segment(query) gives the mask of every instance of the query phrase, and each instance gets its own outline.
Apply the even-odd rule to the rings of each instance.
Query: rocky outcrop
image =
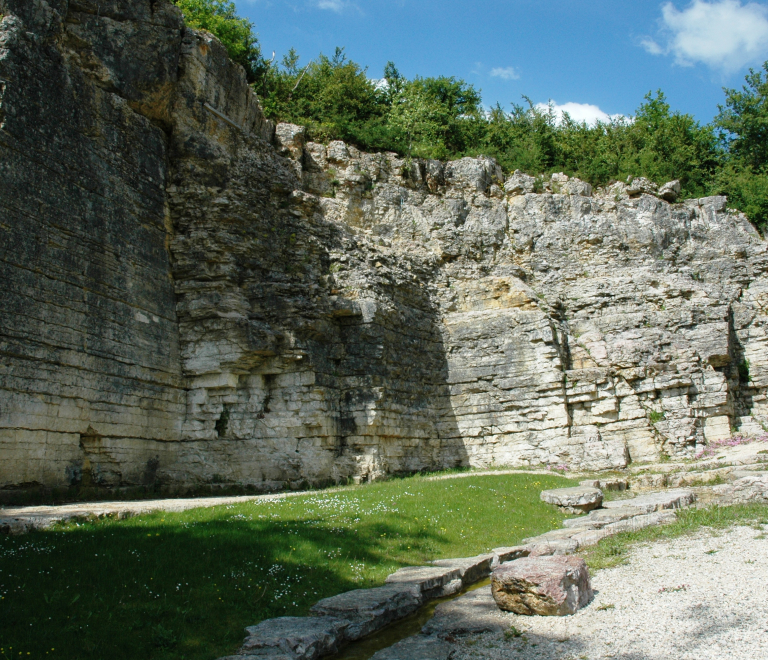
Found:
[[[0,187],[2,194],[3,321],[0,330],[0,487],[157,484],[189,486],[234,483],[266,489],[462,465],[545,465],[604,470],[669,456],[690,457],[708,441],[768,423],[768,249],[752,226],[718,197],[671,204],[679,188],[672,183],[659,190],[639,179],[601,191],[561,174],[542,184],[518,172],[505,181],[499,166],[487,157],[446,163],[363,153],[342,142],[310,143],[300,127],[267,123],[241,71],[212,36],[184,28],[178,9],[160,0],[0,0]]]

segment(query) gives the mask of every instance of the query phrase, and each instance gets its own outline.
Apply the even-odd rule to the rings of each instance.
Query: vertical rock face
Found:
[[[156,118],[133,108],[162,96],[174,85],[183,24],[178,13],[164,4],[152,10],[149,2],[99,2],[78,1],[1,0],[0,9],[0,280],[4,283],[0,301],[0,486],[83,484],[116,486],[123,482],[153,483],[168,440],[179,440],[184,404],[174,292],[166,248],[169,225],[166,197],[167,139]]]
[[[325,146],[307,141],[302,128],[266,122],[241,70],[212,36],[184,28],[177,9],[160,0],[0,0],[0,228],[4,290],[0,338],[0,486],[242,483],[265,488],[462,465],[563,465],[599,469],[693,452],[707,440],[768,423],[768,250],[745,218],[728,210],[722,197],[670,204],[640,184],[593,192],[588,184],[557,174],[537,193],[534,179],[518,173],[505,182],[497,163],[484,157],[453,162],[407,161],[390,154],[366,154],[338,141]]]

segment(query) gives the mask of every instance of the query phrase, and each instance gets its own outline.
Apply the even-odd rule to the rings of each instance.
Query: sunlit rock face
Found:
[[[210,35],[186,29],[176,8],[162,1],[0,0],[0,166],[3,308],[0,324],[0,488],[86,484],[97,486],[241,484],[267,489],[457,466],[541,466],[608,469],[666,456],[689,456],[706,442],[739,431],[754,434],[768,419],[768,249],[751,224],[717,197],[669,204],[670,189],[620,183],[602,191],[560,174],[541,182],[517,173],[506,179],[491,158],[464,159],[449,163],[363,153],[341,142],[309,143],[301,127],[266,122],[241,70]]]

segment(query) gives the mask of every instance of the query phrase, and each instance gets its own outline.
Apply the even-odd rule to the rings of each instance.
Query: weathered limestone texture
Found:
[[[768,250],[755,229],[720,197],[674,203],[675,183],[658,189],[641,179],[600,190],[559,173],[537,190],[534,179],[518,172],[506,181],[494,160],[407,161],[392,154],[365,154],[342,142],[310,143],[301,127],[266,122],[241,70],[211,35],[184,28],[179,10],[161,0],[0,0],[0,263],[4,283],[0,345],[0,489],[89,483],[102,486],[243,484],[264,490],[344,479],[367,480],[389,473],[467,465],[543,465],[607,470],[668,455],[687,457],[708,441],[768,422]]]
[[[169,441],[179,440],[185,398],[179,356],[178,326],[167,244],[170,227],[166,195],[168,137],[159,124],[169,116],[162,99],[176,83],[182,28],[179,12],[164,4],[100,1],[100,15],[95,1],[0,0],[0,282],[0,355],[0,487],[34,485],[153,483],[159,466],[167,461]]]
[[[502,565],[493,572],[491,579],[492,595],[501,610],[523,615],[566,616],[574,613],[589,603],[594,596],[586,563],[582,558],[571,556],[524,558]]]

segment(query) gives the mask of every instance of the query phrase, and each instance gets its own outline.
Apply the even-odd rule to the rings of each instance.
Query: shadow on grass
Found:
[[[267,617],[308,614],[310,606],[322,598],[352,589],[377,586],[389,572],[403,565],[390,559],[393,548],[406,543],[411,549],[443,543],[437,534],[422,530],[414,534],[404,533],[404,525],[361,522],[354,531],[298,520],[283,520],[278,523],[217,520],[170,526],[161,524],[134,526],[106,522],[66,532],[37,532],[20,539],[6,538],[0,542],[0,645],[9,657],[44,656],[70,658],[206,658],[233,653],[243,640],[243,628]],[[372,574],[361,567],[378,566]]]

